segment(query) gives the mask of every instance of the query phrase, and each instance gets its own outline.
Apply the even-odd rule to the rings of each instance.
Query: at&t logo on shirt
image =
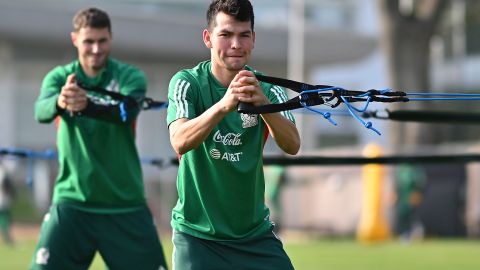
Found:
[[[210,152],[210,156],[214,159],[219,159],[221,156],[221,154],[219,150],[215,149],[211,149]]]
[[[214,159],[219,160],[224,160],[232,162],[236,162],[240,161],[240,158],[243,153],[244,152],[232,153],[228,153],[226,152],[222,154],[218,149],[211,149],[209,152],[211,157]]]

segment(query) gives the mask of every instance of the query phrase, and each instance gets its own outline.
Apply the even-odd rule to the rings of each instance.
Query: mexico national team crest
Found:
[[[255,126],[258,124],[258,114],[247,114],[241,113],[242,125],[243,128],[247,128]]]

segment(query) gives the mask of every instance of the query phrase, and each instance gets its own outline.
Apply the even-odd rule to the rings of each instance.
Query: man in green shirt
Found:
[[[74,30],[71,34],[72,41],[78,52],[78,60],[64,66],[58,66],[47,74],[42,84],[41,91],[35,106],[35,118],[42,123],[49,123],[56,119],[59,171],[53,194],[52,205],[42,224],[39,241],[33,255],[30,269],[88,269],[97,250],[109,269],[167,269],[162,248],[152,216],[146,204],[141,166],[135,144],[135,121],[140,109],[132,103],[120,104],[109,97],[89,92],[80,87],[99,87],[125,95],[136,97],[144,97],[146,90],[146,80],[144,74],[137,68],[109,57],[112,38],[110,19],[104,11],[94,8],[78,11],[73,20]]]
[[[188,270],[201,269],[294,269],[280,242],[271,230],[273,226],[269,219],[269,211],[264,202],[265,185],[264,181],[262,155],[265,140],[269,133],[280,148],[288,154],[297,154],[300,144],[299,135],[290,112],[254,115],[236,113],[238,102],[245,102],[257,105],[284,102],[287,98],[282,88],[266,83],[259,83],[253,70],[247,66],[255,41],[253,8],[248,0],[213,0],[207,12],[207,28],[203,33],[204,44],[211,50],[211,59],[200,63],[195,68],[182,70],[172,77],[169,87],[169,105],[167,118],[172,146],[180,157],[177,185],[179,198],[172,214],[173,239],[174,247],[173,261],[174,269]]]

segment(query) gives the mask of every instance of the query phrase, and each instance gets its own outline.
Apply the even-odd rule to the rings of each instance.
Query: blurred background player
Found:
[[[417,228],[421,229],[422,228],[418,214],[418,208],[422,201],[422,191],[425,185],[426,179],[425,173],[421,167],[410,164],[400,164],[397,169],[395,186],[396,190],[395,210],[396,216],[395,221],[395,228],[396,232],[402,241],[408,241],[413,237],[414,230]]]
[[[110,57],[112,34],[109,16],[104,11],[94,8],[88,8],[77,13],[73,19],[74,30],[71,34],[71,39],[78,52],[78,59],[67,65],[56,67],[45,76],[40,93],[35,105],[35,118],[42,123],[50,123],[56,118],[58,122],[57,139],[59,170],[54,189],[52,205],[43,222],[38,243],[32,258],[31,269],[88,269],[97,250],[109,269],[148,269],[155,270],[167,268],[154,221],[146,202],[141,166],[135,143],[135,121],[140,109],[133,103],[120,104],[106,96],[94,95],[79,87],[80,82],[88,87],[99,87],[122,94],[140,98],[145,96],[146,88],[146,79],[143,72],[136,68]]]

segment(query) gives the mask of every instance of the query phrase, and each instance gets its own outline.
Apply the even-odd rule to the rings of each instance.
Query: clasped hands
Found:
[[[231,82],[229,86],[225,95],[220,102],[223,103],[221,107],[228,112],[234,111],[237,107],[239,102],[243,102],[252,104],[256,106],[265,105],[270,103],[268,99],[264,94],[261,87],[259,82],[255,76],[253,72],[246,70],[242,70],[237,74]]]
[[[67,80],[65,84],[62,88],[59,96],[57,100],[57,106],[62,109],[72,112],[79,112],[85,109],[87,105],[88,101],[86,91],[78,86],[75,79],[75,74],[70,74],[67,78]]]

